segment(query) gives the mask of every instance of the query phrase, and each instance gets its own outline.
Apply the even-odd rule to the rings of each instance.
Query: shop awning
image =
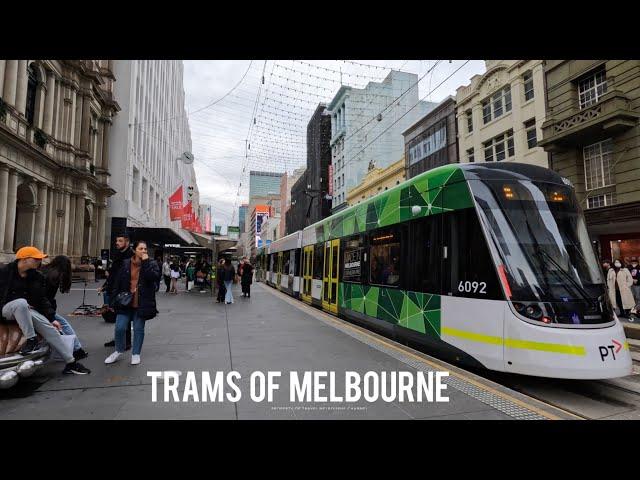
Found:
[[[191,233],[185,230],[166,227],[157,228],[147,227],[128,227],[132,240],[144,240],[158,246],[163,247],[166,245],[179,245],[183,247],[192,246],[200,246],[199,242],[195,240]]]

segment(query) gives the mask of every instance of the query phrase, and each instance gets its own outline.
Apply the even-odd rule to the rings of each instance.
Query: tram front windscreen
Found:
[[[561,323],[584,324],[609,323],[612,319],[603,277],[587,232],[584,217],[573,190],[567,186],[521,179],[506,180],[472,180],[470,185],[482,216],[500,256],[511,300],[517,306],[526,307],[526,302],[539,302],[543,304],[539,317],[545,319],[545,323]],[[548,314],[541,315],[546,309]]]

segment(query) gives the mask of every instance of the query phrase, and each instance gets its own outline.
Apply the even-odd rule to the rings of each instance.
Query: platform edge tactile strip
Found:
[[[509,400],[482,389],[462,379],[455,376],[450,375],[442,379],[447,386],[459,391],[517,420],[547,420],[549,419],[531,410],[516,404]],[[425,373],[438,371],[432,368],[405,355],[376,342],[366,335],[340,324],[339,320],[330,321],[319,315],[314,317],[330,327],[334,328],[367,345],[390,356],[395,359],[416,369]],[[287,298],[288,301],[295,301],[295,300]]]

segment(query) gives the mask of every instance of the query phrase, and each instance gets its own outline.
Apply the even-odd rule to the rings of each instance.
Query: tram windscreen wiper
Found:
[[[557,270],[552,270],[562,273],[572,284],[583,298],[586,301],[591,304],[595,301],[573,277],[560,266],[552,256],[542,249],[536,241],[536,249],[556,266]]]

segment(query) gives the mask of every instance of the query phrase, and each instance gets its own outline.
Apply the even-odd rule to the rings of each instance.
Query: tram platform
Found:
[[[158,294],[159,316],[147,323],[141,365],[129,365],[130,351],[117,363],[105,366],[104,359],[113,350],[102,345],[113,337],[113,325],[105,323],[100,317],[68,317],[90,355],[81,362],[93,371],[87,376],[61,375],[62,363],[50,364],[9,391],[0,391],[0,419],[339,419],[517,420],[572,419],[570,414],[404,346],[297,301],[261,283],[253,284],[251,299],[241,298],[239,287],[234,287],[235,304],[216,304],[210,293],[184,292],[174,295],[164,293],[164,287]],[[443,371],[449,373],[441,381],[447,386],[442,392],[449,402],[384,400],[381,396],[376,401],[291,401],[290,375],[295,371],[301,379],[305,372],[335,372],[335,397],[345,399],[345,371],[357,372],[363,379],[368,372],[410,372],[414,375]],[[224,397],[221,402],[185,394],[190,374],[200,382],[202,372],[229,374],[238,371],[240,398],[230,400],[226,395],[233,390],[224,385]],[[281,372],[272,402],[252,400],[250,377],[255,372]],[[60,312],[72,312],[83,292],[60,296]],[[150,371],[171,372],[156,382],[157,402],[152,401],[153,379],[146,374]],[[164,402],[165,384],[178,378],[177,399],[171,393]],[[321,396],[329,396],[329,379],[325,378]],[[95,284],[89,287],[88,298],[95,298]],[[198,383],[195,389],[200,393],[202,385]]]

